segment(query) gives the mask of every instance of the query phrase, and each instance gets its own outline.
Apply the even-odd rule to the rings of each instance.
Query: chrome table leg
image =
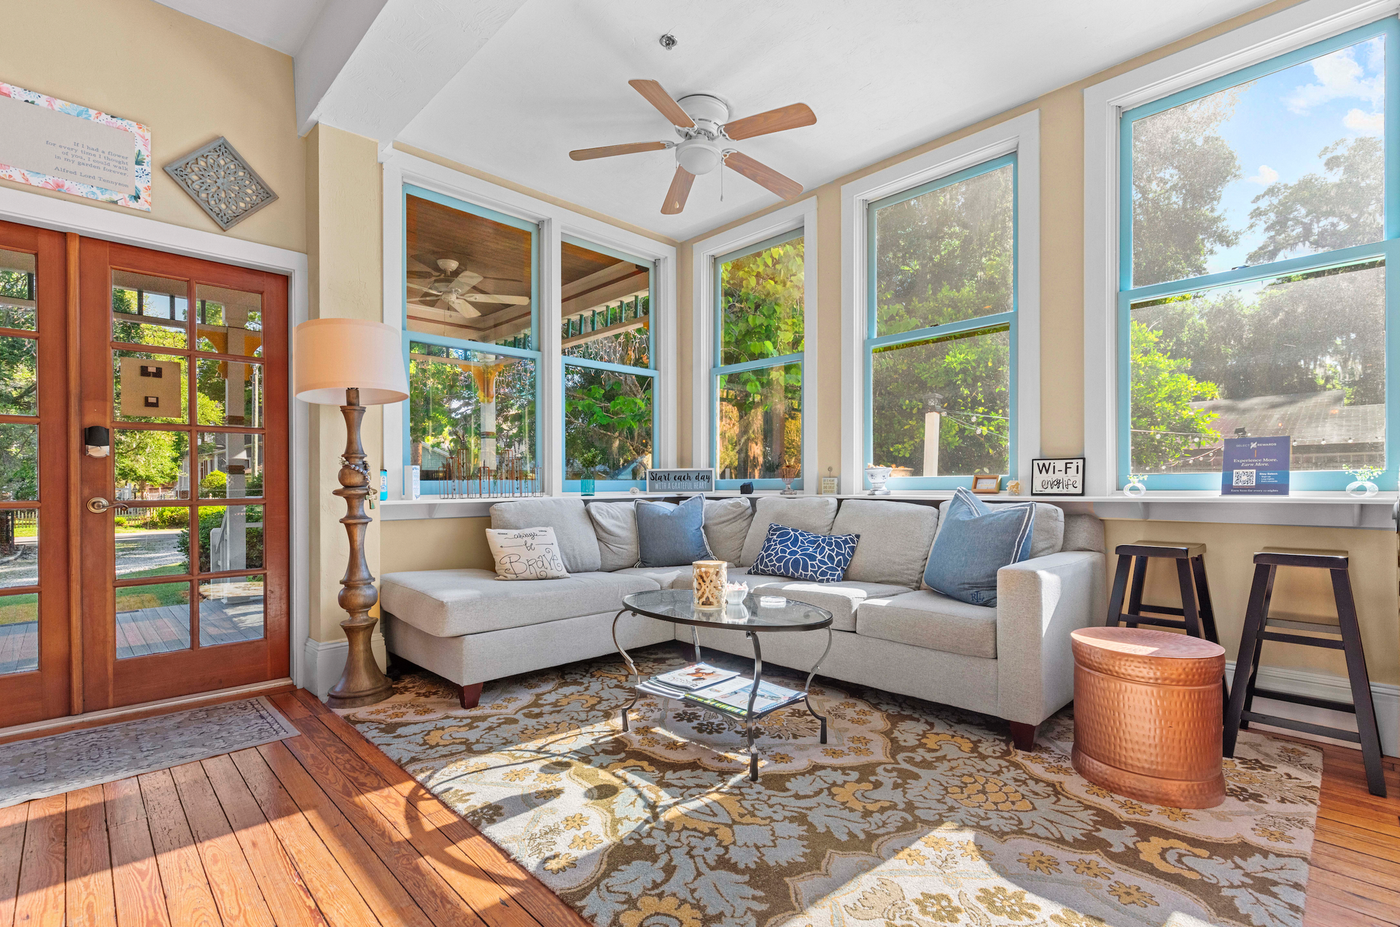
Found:
[[[759,777],[759,761],[756,743],[756,727],[754,719],[754,706],[762,681],[762,659],[759,635],[747,630],[746,635],[752,640],[754,652],[754,680],[749,697],[746,715],[746,725],[747,745],[750,761],[749,779],[757,783]]]
[[[814,711],[810,699],[810,688],[819,668],[829,654],[834,639],[832,629],[828,626],[828,642],[824,651],[810,671],[805,684],[803,696],[808,711],[820,721],[820,743],[825,745],[828,741],[827,728],[827,718]]]

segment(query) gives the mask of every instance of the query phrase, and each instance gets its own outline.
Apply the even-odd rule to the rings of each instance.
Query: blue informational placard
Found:
[[[1287,436],[1261,437],[1246,437],[1225,438],[1222,479],[1222,494],[1288,495],[1291,439]]]

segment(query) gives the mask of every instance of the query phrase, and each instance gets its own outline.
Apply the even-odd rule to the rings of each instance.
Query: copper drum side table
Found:
[[[1075,740],[1072,755],[1073,767],[1088,780],[1114,792],[1154,804],[1180,808],[1210,808],[1223,802],[1225,791],[1222,762],[1223,710],[1220,687],[1226,652],[1218,643],[1180,634],[1136,628],[1104,627],[1076,630],[1071,633],[1075,667]]]

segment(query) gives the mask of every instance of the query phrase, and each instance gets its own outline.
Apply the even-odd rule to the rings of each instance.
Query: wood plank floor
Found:
[[[582,918],[311,695],[302,691],[272,698],[302,734],[284,741],[0,810],[0,927],[244,925],[251,927],[447,927],[586,927]],[[1358,751],[1328,745],[1304,921],[1305,927],[1400,927],[1400,776],[1395,759],[1385,761],[1389,798],[1369,795]]]

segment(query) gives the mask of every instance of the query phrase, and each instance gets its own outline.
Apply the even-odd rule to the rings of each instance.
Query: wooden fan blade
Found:
[[[725,133],[731,140],[740,140],[800,127],[812,125],[817,121],[814,113],[807,104],[797,103],[739,119],[724,125]]]
[[[662,142],[646,142],[642,143],[632,143],[569,151],[569,156],[572,160],[580,161],[648,151],[663,150],[668,146]]]
[[[695,177],[696,176],[682,167],[678,166],[667,194],[661,210],[662,214],[671,215],[679,214],[683,210]]]
[[[663,115],[676,126],[684,128],[692,128],[696,125],[675,100],[654,80],[633,79],[628,82],[635,89]]]
[[[734,151],[727,155],[723,163],[784,199],[794,199],[804,191],[802,185],[790,178],[738,151]]]
[[[475,293],[468,293],[460,296],[461,299],[477,302],[488,302],[515,305],[528,305],[531,301],[530,297]]]

